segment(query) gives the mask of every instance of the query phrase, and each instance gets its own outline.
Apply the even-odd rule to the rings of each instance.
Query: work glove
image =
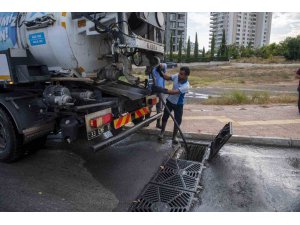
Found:
[[[161,93],[168,94],[168,89],[154,85],[152,88],[152,92],[157,93]]]
[[[163,79],[164,77],[162,70],[161,72],[161,67],[159,64],[156,68],[156,70]]]

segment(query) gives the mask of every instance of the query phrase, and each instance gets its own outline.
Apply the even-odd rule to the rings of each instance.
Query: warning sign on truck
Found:
[[[31,46],[42,45],[42,44],[46,44],[45,36],[43,32],[39,32],[41,33],[37,33],[31,34],[29,35],[29,39]]]

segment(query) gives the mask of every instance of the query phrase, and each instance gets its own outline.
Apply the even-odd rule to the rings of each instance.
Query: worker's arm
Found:
[[[168,89],[157,86],[153,86],[152,89],[152,91],[158,93],[162,93],[172,95],[180,94],[181,92],[179,89],[175,90],[168,90]]]
[[[172,77],[166,74],[168,73],[164,73],[161,71],[161,67],[160,64],[157,68],[156,66],[156,69],[159,74],[163,79],[168,80],[173,80],[170,78]]]
[[[172,80],[171,76],[166,74],[167,73],[163,73],[163,78],[166,80]]]
[[[175,90],[168,90],[168,94],[172,95],[179,94],[183,94],[188,93],[189,87],[189,85],[185,85],[183,86],[182,86]]]
[[[178,90],[168,90],[167,94],[171,95],[180,94],[181,93],[180,90],[176,89]]]
[[[296,79],[300,79],[300,75],[296,74],[295,77]]]

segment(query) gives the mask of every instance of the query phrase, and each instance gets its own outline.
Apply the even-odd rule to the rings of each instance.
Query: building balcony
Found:
[[[185,19],[177,19],[177,22],[180,22],[185,23],[186,22]]]

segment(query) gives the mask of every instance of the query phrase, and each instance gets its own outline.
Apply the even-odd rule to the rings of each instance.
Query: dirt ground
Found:
[[[291,85],[297,83],[295,79],[295,72],[300,66],[299,64],[260,64],[238,63],[228,63],[230,64],[218,65],[203,65],[199,64],[191,67],[191,74],[189,78],[190,83],[192,87],[204,87],[208,86],[217,87],[241,87],[266,84],[281,85]],[[167,70],[169,74],[177,73],[179,68]]]

